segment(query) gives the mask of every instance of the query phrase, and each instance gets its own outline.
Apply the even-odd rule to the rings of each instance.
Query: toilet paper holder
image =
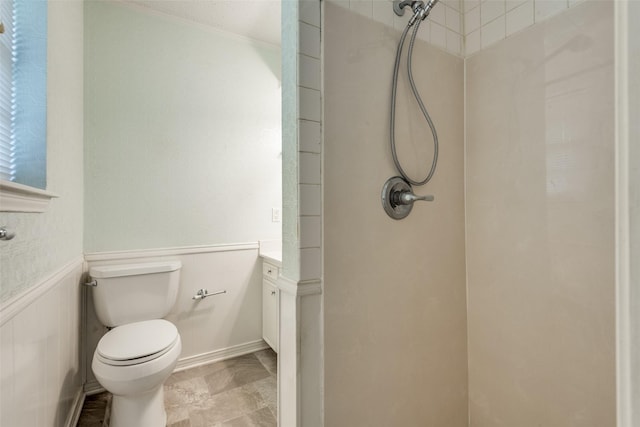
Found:
[[[197,291],[197,293],[191,298],[194,300],[201,300],[207,298],[207,297],[222,294],[224,294],[228,291],[224,290],[220,291],[211,293],[206,289],[201,289]]]

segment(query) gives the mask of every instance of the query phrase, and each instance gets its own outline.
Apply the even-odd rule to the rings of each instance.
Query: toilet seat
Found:
[[[176,327],[171,323],[162,319],[156,319],[132,323],[116,327],[103,336],[98,344],[95,355],[98,360],[105,364],[115,366],[128,366],[141,364],[156,359],[170,351],[179,340],[179,335]]]

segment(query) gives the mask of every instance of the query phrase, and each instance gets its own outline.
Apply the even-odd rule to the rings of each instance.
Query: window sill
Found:
[[[52,198],[57,198],[58,196],[48,191],[35,188],[28,186],[7,181],[0,180],[0,212],[28,212],[33,213],[44,212],[47,210],[49,203]]]

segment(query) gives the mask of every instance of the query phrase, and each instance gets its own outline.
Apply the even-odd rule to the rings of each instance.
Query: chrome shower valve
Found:
[[[434,201],[434,195],[419,196],[415,195],[412,191],[411,185],[401,177],[397,176],[387,180],[382,189],[382,202],[385,212],[392,218],[397,220],[402,219],[409,215],[413,207],[414,202],[419,201]]]

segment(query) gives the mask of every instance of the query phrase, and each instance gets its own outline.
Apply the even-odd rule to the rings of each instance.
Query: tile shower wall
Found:
[[[321,127],[322,119],[321,86],[320,4],[316,1],[301,1],[299,5],[298,23],[299,27],[298,62],[298,74],[297,78],[299,94],[298,123],[298,168],[298,179],[300,203],[299,216],[300,280],[312,280],[321,278],[321,229],[320,225],[321,205]]]
[[[463,23],[465,43],[465,57],[472,54],[512,35],[534,24],[539,23],[580,3],[583,0],[463,0]]]
[[[460,0],[441,0],[433,9],[428,19],[422,22],[417,37],[453,54],[461,57],[463,53],[463,39],[462,4]],[[404,29],[411,15],[409,8],[405,9],[405,16],[399,17],[393,12],[391,0],[332,0],[333,2],[358,14],[386,25],[400,31]]]
[[[614,197],[614,159],[613,2],[594,1],[582,3],[571,10],[481,52],[467,60],[466,184],[470,419],[472,427],[523,426],[603,427],[616,424],[615,356]]]
[[[386,215],[380,203],[380,191],[386,179],[397,174],[391,160],[388,143],[389,89],[398,31],[330,1],[324,4],[324,170],[324,248],[325,426],[467,426],[466,298],[465,294],[463,168],[463,60],[419,40],[415,46],[414,65],[416,73],[440,76],[436,83],[421,78],[417,83],[422,93],[429,93],[428,105],[438,105],[431,110],[442,142],[437,173],[428,185],[415,189],[420,194],[435,194],[435,203],[418,203],[408,218],[397,222]],[[413,107],[407,82],[401,79],[398,97],[398,143],[407,168],[412,175],[424,174],[425,164],[430,164],[431,146],[415,147],[408,142],[422,140],[429,131],[419,111]]]

